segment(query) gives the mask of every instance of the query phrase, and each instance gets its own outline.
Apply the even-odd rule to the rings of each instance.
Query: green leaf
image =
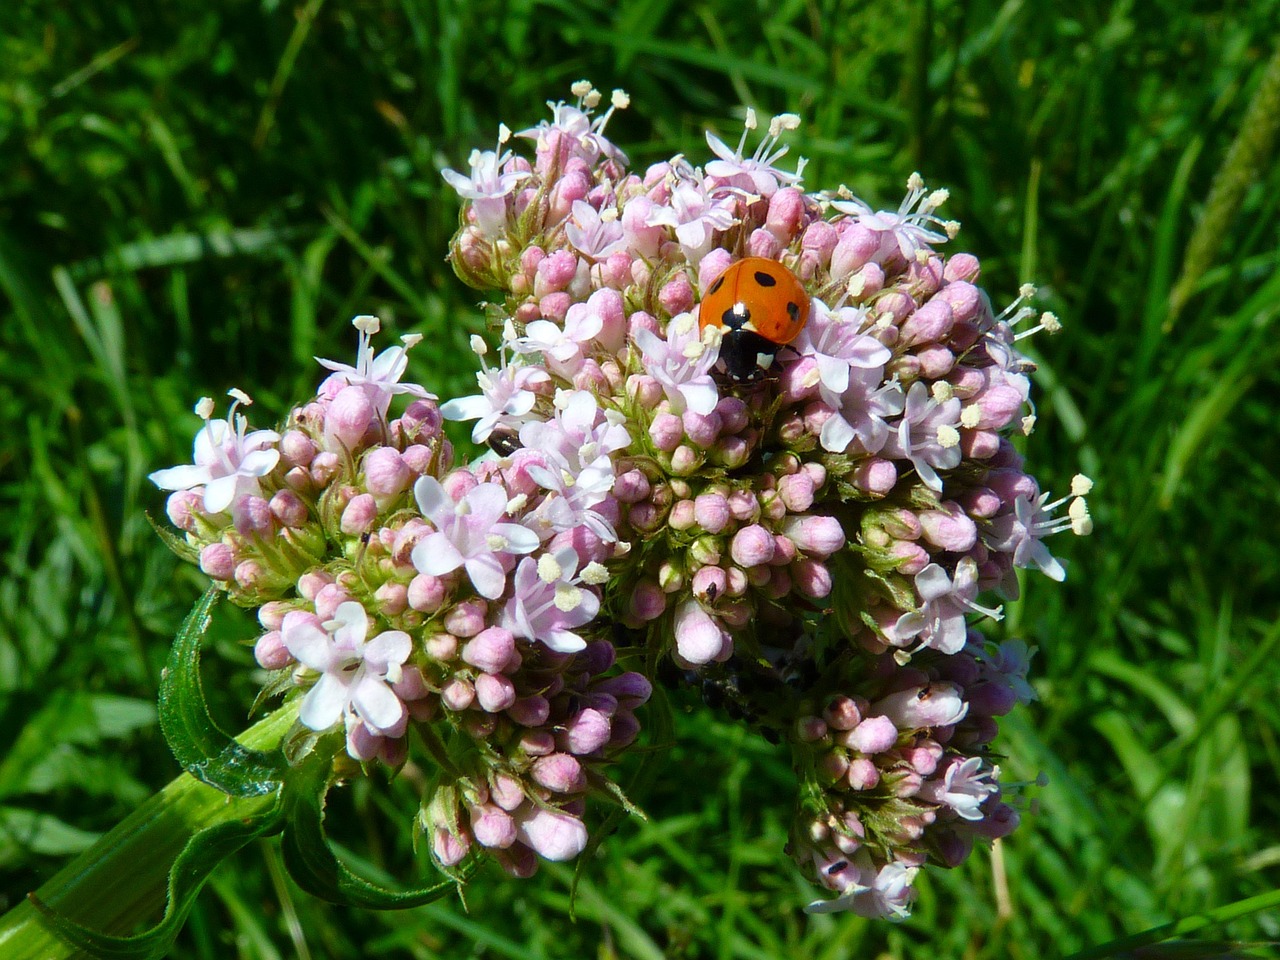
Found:
[[[0,866],[9,866],[22,863],[23,858],[31,854],[50,856],[65,856],[81,852],[98,839],[99,834],[78,829],[49,814],[16,807],[0,807]]]
[[[420,906],[438,899],[466,880],[476,868],[476,861],[465,864],[456,875],[431,885],[399,889],[384,887],[356,875],[337,858],[323,829],[323,806],[330,784],[331,752],[318,750],[304,765],[292,769],[284,790],[284,808],[285,826],[282,839],[282,850],[286,869],[302,889],[315,896],[332,903],[369,909],[401,909]]]
[[[68,943],[102,960],[155,960],[164,956],[176,937],[199,892],[212,872],[222,861],[253,840],[278,831],[281,821],[279,799],[269,809],[257,816],[241,820],[230,820],[205,829],[191,838],[175,861],[169,876],[168,902],[162,921],[144,933],[129,937],[116,937],[90,929],[69,919],[33,894],[28,895],[34,907],[42,913],[58,935]]]
[[[246,749],[218,728],[209,714],[199,674],[199,646],[211,620],[210,613],[219,593],[212,586],[196,604],[178,632],[161,683],[159,698],[161,728],[174,756],[187,772],[201,781],[231,796],[244,797],[265,795],[279,789],[284,766],[283,757]]]

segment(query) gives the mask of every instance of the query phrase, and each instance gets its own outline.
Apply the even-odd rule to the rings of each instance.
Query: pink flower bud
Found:
[[[187,532],[195,531],[196,525],[195,517],[203,513],[201,496],[190,491],[183,490],[172,493],[166,500],[166,513],[171,523],[176,527]]]
[[[705,415],[695,413],[690,410],[686,410],[681,419],[684,431],[688,438],[696,445],[705,449],[710,447],[718,438],[723,427],[722,421],[719,415],[715,412]]]
[[[671,454],[670,472],[677,476],[688,476],[695,472],[702,464],[703,458],[695,449],[685,444],[679,444]]]
[[[760,518],[760,505],[755,495],[750,490],[737,490],[730,494],[727,499],[728,506],[731,514],[735,519],[747,523],[753,523]]]
[[[633,714],[627,711],[621,711],[611,720],[611,736],[607,746],[614,750],[623,748],[633,742],[639,734],[640,724]]]
[[[515,651],[515,637],[510,631],[499,627],[490,627],[478,633],[462,647],[462,660],[486,673],[499,673]]]
[[[200,552],[199,561],[201,570],[212,579],[217,580],[230,581],[234,575],[236,563],[235,556],[231,548],[222,542],[207,544]]]
[[[838,520],[834,517],[814,515],[789,518],[783,522],[783,532],[795,545],[798,550],[820,558],[830,556],[844,547],[846,540],[845,533]]]
[[[288,430],[282,435],[280,443],[281,458],[288,466],[308,467],[317,452],[316,444],[304,433],[298,430]]]
[[[455,502],[461,502],[479,483],[475,476],[469,469],[459,469],[451,472],[440,481],[444,492]]]
[[[550,703],[546,698],[540,695],[517,698],[507,712],[509,717],[519,725],[529,727],[539,727],[545,724],[550,717]]]
[[[520,818],[518,827],[520,839],[545,859],[555,862],[561,862],[573,859],[585,848],[588,839],[586,828],[580,819],[540,807],[534,807]]]
[[[811,743],[825,738],[828,730],[827,725],[821,718],[813,716],[802,717],[797,721],[795,735],[800,742]]]
[[[695,597],[710,604],[715,602],[718,598],[725,595],[727,590],[727,580],[725,571],[717,566],[703,566],[698,569],[693,578],[692,585],[692,591]]]
[[[898,737],[898,730],[891,720],[884,716],[873,716],[865,719],[850,731],[845,742],[848,747],[864,754],[874,754],[883,752],[894,746]]]
[[[255,659],[264,669],[273,670],[280,669],[288,665],[294,659],[284,645],[282,635],[279,630],[272,630],[260,637],[255,646],[254,651]]]
[[[304,525],[308,518],[307,508],[300,497],[291,490],[282,490],[274,494],[269,503],[270,512],[283,527],[295,529]]]
[[[849,768],[849,759],[841,753],[835,751],[826,753],[819,758],[818,765],[819,772],[826,781],[833,782],[844,779],[847,775]]]
[[[769,259],[776,259],[781,250],[781,246],[777,238],[768,230],[761,228],[757,228],[748,236],[747,250],[748,256]]]
[[[923,538],[929,543],[942,550],[959,553],[968,551],[977,542],[977,529],[974,523],[963,511],[958,503],[948,502],[942,505],[942,509],[921,511],[918,517]]]
[[[879,770],[870,759],[858,758],[851,761],[847,773],[847,778],[850,788],[856,791],[871,790],[879,784],[880,776]]]
[[[517,841],[517,831],[515,821],[508,812],[493,804],[484,804],[470,809],[472,832],[476,841],[486,848],[505,849]]]
[[[586,708],[568,720],[558,738],[561,749],[578,756],[593,754],[609,742],[610,734],[610,718],[603,713],[593,708]]]
[[[932,562],[932,557],[922,546],[910,541],[893,541],[890,547],[888,553],[898,572],[909,576],[913,576],[921,571]]]
[[[674,316],[692,309],[694,301],[694,293],[687,273],[682,270],[675,273],[659,292],[659,303],[669,316]]]
[[[902,322],[899,332],[899,344],[907,347],[928,343],[941,343],[949,334],[954,321],[953,311],[945,300],[938,298],[932,298],[922,305]]]
[[[445,629],[453,635],[463,638],[473,637],[480,633],[485,627],[486,604],[479,600],[470,600],[458,604],[447,613],[444,622]]]
[[[268,502],[259,496],[246,495],[238,499],[233,508],[233,513],[236,530],[244,536],[257,536],[261,537],[270,535],[273,529],[273,517]]]
[[[861,278],[862,288],[859,296],[862,302],[880,292],[886,280],[883,268],[877,263],[872,262],[864,265],[858,272]]]
[[[648,479],[643,472],[637,469],[633,469],[622,474],[616,478],[612,493],[620,502],[629,504],[641,501],[648,497],[651,489]]]
[[[680,500],[673,505],[669,516],[668,523],[673,530],[682,531],[691,528],[695,523],[694,503],[690,500]]]
[[[684,434],[684,430],[681,418],[669,413],[662,413],[653,418],[649,428],[649,434],[654,444],[661,452],[674,452],[679,446]]]
[[[341,458],[335,453],[325,451],[318,454],[313,458],[310,468],[310,476],[315,485],[319,487],[326,487],[341,471],[342,467]]]
[[[830,572],[825,565],[818,561],[810,559],[806,559],[796,562],[791,571],[793,582],[797,590],[802,594],[814,599],[820,599],[829,595],[833,584]]]
[[[325,417],[324,433],[329,452],[338,453],[344,450],[353,452],[358,449],[377,413],[362,386],[349,386],[342,389],[328,406]]]
[[[587,785],[586,777],[579,762],[574,756],[564,753],[555,753],[542,757],[535,761],[530,771],[534,782],[556,793],[568,793],[579,792],[585,789]]]
[[[452,634],[432,634],[422,644],[422,648],[431,659],[439,660],[444,663],[458,656],[458,638]]]
[[[855,222],[849,224],[840,234],[839,239],[831,253],[830,272],[833,279],[842,279],[860,268],[875,256],[880,248],[880,235]]]
[[[503,674],[482,673],[474,681],[476,700],[486,712],[497,713],[509,709],[516,702],[516,693],[512,680]]]
[[[860,463],[851,474],[850,479],[857,488],[872,495],[883,496],[890,492],[897,482],[897,470],[892,461],[876,457],[872,457]]]
[[[333,576],[325,571],[313,570],[304,574],[299,578],[297,587],[299,595],[308,601],[314,601],[324,587],[333,582]]]
[[[676,610],[674,628],[677,656],[688,664],[699,665],[721,658],[732,649],[732,639],[716,620],[709,615],[696,600],[688,600]]]
[[[814,502],[815,490],[813,482],[808,473],[800,472],[780,478],[778,486],[778,493],[787,510],[797,514],[809,509]]]
[[[443,582],[437,577],[425,574],[417,574],[408,586],[406,599],[410,607],[415,610],[426,613],[433,613],[438,610],[445,596],[445,587]]]
[[[377,604],[378,612],[387,617],[397,616],[404,612],[408,605],[407,600],[407,589],[405,585],[394,581],[390,581],[381,585],[373,594],[374,599]]]
[[[961,449],[965,457],[976,460],[986,460],[994,458],[1001,451],[1001,436],[994,431],[982,430],[961,430]]]
[[[637,582],[628,599],[628,607],[631,615],[641,622],[646,622],[656,619],[666,610],[666,599],[665,592],[657,582],[646,578]]]
[[[368,453],[363,461],[367,490],[376,497],[391,498],[403,492],[408,486],[412,477],[412,471],[398,451],[389,447],[379,447]]]
[[[770,199],[766,219],[766,227],[781,246],[787,246],[799,231],[804,219],[805,211],[805,201],[802,193],[794,187],[785,187],[775,192]]]
[[[745,436],[730,436],[720,438],[712,452],[714,461],[731,470],[744,466],[750,458],[752,449]]]
[[[464,835],[455,834],[443,827],[436,827],[432,833],[432,852],[438,862],[445,867],[455,866],[465,858],[470,848],[470,839]]]
[[[945,284],[930,302],[942,301],[950,307],[955,322],[967,322],[977,316],[981,303],[981,294],[977,287],[965,281],[956,281]]]
[[[539,302],[539,313],[542,318],[554,321],[563,321],[573,301],[572,296],[569,292],[554,292],[544,295]]]
[[[718,534],[726,528],[732,519],[728,501],[723,495],[716,493],[699,495],[693,502],[695,520],[702,529],[713,534]]]
[[[955,356],[950,349],[939,344],[930,344],[917,349],[915,359],[919,366],[920,376],[930,380],[941,380],[951,371],[955,364]]]
[[[744,569],[748,569],[768,563],[772,559],[775,546],[773,535],[759,524],[753,524],[739,530],[731,542],[730,553],[735,563]]]
[[[369,494],[360,494],[352,499],[342,513],[340,524],[341,532],[349,536],[356,536],[366,531],[377,517],[377,505],[373,496]]]
[[[708,288],[733,262],[732,254],[728,250],[718,247],[708,252],[699,263],[698,270],[699,287],[704,293]]]
[[[960,496],[960,502],[968,515],[977,519],[988,519],[995,516],[1000,510],[1003,505],[998,495],[989,488],[982,487],[967,491]]]
[[[848,731],[854,729],[862,720],[862,709],[866,706],[865,701],[860,707],[858,701],[853,698],[841,695],[831,699],[823,711],[823,715],[826,725],[837,731]]]
[[[455,678],[448,681],[442,688],[440,696],[442,702],[447,709],[457,712],[463,711],[469,708],[475,700],[476,692],[471,683],[461,678]]]
[[[648,701],[652,693],[652,683],[640,673],[630,671],[615,677],[609,678],[596,684],[592,688],[595,693],[612,695],[622,707],[633,709],[642,705]]]
[[[980,270],[980,264],[977,258],[968,253],[959,253],[949,258],[944,269],[944,277],[948,282],[963,281],[973,281],[978,277]]]

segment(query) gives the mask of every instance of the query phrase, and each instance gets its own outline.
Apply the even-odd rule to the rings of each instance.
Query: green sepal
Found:
[[[162,674],[159,695],[159,721],[167,743],[180,765],[195,778],[224,793],[237,797],[263,796],[279,789],[285,766],[283,756],[246,749],[218,728],[209,713],[199,673],[200,644],[211,622],[211,610],[220,592],[212,586],[193,607],[175,638],[165,670]]]
[[[427,886],[393,889],[374,883],[355,874],[337,858],[324,831],[324,803],[330,784],[331,759],[327,751],[318,750],[302,765],[293,769],[283,792],[285,825],[282,840],[282,851],[286,868],[293,879],[303,890],[323,900],[340,905],[381,910],[411,908],[431,902],[447,894],[471,876],[478,864],[476,858],[463,864],[452,877]]]
[[[226,821],[207,828],[194,835],[178,855],[169,874],[168,899],[164,916],[155,926],[143,933],[127,937],[114,936],[90,929],[68,918],[33,894],[28,895],[32,904],[43,916],[62,940],[100,960],[158,960],[166,955],[182,926],[198,894],[213,871],[222,861],[252,841],[278,831],[282,822],[280,803],[278,797],[269,810],[254,817]]]
[[[194,565],[199,565],[199,550],[184,538],[176,534],[166,526],[156,521],[154,517],[148,512],[145,516],[153,530],[170,550],[181,559]]]

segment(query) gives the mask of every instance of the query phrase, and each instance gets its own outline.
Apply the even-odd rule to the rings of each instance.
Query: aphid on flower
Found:
[[[752,257],[733,263],[711,283],[702,299],[699,311],[699,328],[718,327],[722,332],[720,359],[729,378],[738,381],[760,380],[769,372],[778,351],[797,337],[807,321],[810,310],[810,298],[798,278],[778,261]]]

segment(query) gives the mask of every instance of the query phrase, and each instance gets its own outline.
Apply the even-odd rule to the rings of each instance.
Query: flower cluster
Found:
[[[937,251],[960,227],[937,214],[947,197],[913,174],[897,211],[877,210],[847,192],[804,192],[802,159],[788,171],[780,138],[800,124],[793,114],[774,116],[751,154],[745,152],[759,121],[750,109],[736,149],[708,133],[709,160],[700,168],[681,155],[637,173],[605,134],[610,117],[630,101],[579,82],[574,104],[551,103],[552,118],[513,135],[532,144],[531,158],[517,154],[504,124],[495,150],[472,152],[469,173],[443,172],[465,203],[449,256],[457,274],[492,299],[497,343],[474,336],[478,393],[440,404],[422,387],[402,382],[415,338],[374,356],[375,318],[357,317],[361,345],[355,366],[320,361],[333,373],[278,431],[250,431],[237,408],[222,422],[202,400],[194,465],[154,473],[194,559],[239,602],[257,607],[265,632],[255,650],[273,691],[301,698],[300,724],[314,732],[343,731],[350,759],[402,763],[416,728],[434,773],[418,819],[446,868],[483,849],[515,876],[583,850],[585,798],[608,790],[609,763],[636,738],[651,679],[615,666],[617,638],[686,679],[732,683],[737,714],[790,745],[803,788],[791,845],[797,860],[837,897],[813,907],[902,916],[921,865],[960,863],[977,837],[999,837],[1017,825],[988,752],[998,716],[1030,696],[1025,644],[990,645],[974,623],[1001,615],[984,594],[1016,595],[1019,567],[1065,576],[1043,539],[1059,531],[1090,532],[1084,476],[1054,501],[1025,470],[1009,434],[1034,426],[1022,337],[1060,324],[1026,305],[1031,288],[1000,314],[977,284],[978,260]],[[744,256],[778,261],[804,285],[808,321],[765,376],[736,381],[720,356],[727,331],[699,308],[714,281]],[[458,468],[440,420],[473,422],[472,439],[490,452]],[[394,395],[409,394],[405,412],[390,419]]]

